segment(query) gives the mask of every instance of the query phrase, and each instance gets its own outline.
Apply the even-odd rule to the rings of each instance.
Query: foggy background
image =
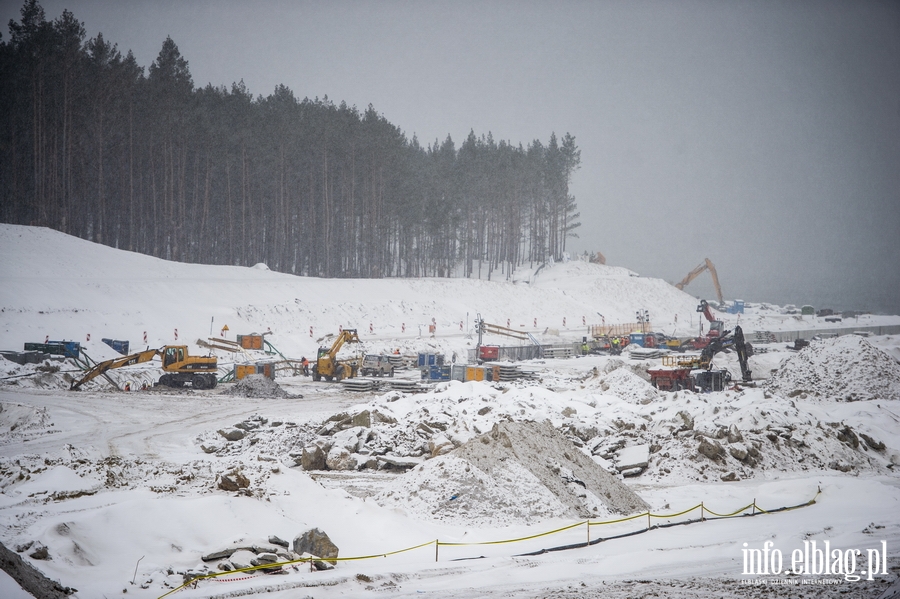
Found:
[[[580,148],[582,163],[571,188],[581,212],[579,238],[569,240],[569,252],[601,251],[610,263],[676,283],[707,257],[716,265],[725,298],[900,313],[900,1],[602,2],[365,2],[98,0],[42,0],[48,21],[57,18],[66,7],[86,26],[88,39],[100,32],[124,53],[130,49],[145,70],[156,58],[167,35],[172,37],[189,66],[196,87],[244,82],[254,96],[267,96],[282,82],[300,98],[325,97],[364,109],[368,104],[424,146],[451,136],[458,146],[470,130],[519,144],[571,132]],[[1,0],[2,38],[9,41],[8,20],[19,20],[22,2]],[[709,300],[716,296],[706,272],[684,290]]]

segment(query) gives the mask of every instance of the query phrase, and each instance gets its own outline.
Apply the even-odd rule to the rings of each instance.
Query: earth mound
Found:
[[[900,366],[888,355],[868,342],[865,338],[855,335],[845,335],[838,338],[815,341],[784,362],[768,381],[767,386],[770,391],[789,397],[805,394],[821,398],[842,401],[863,401],[881,399],[900,400]]]
[[[227,395],[251,398],[271,398],[273,399],[294,397],[282,388],[273,380],[263,375],[257,374],[252,374],[241,379],[230,388],[223,393]]]
[[[607,472],[576,447],[548,422],[500,422],[491,431],[472,439],[448,454],[429,460],[400,477],[375,499],[384,506],[400,508],[413,515],[444,522],[482,526],[533,523],[552,518],[595,518],[618,514],[628,514],[648,509],[648,505],[622,482]]]

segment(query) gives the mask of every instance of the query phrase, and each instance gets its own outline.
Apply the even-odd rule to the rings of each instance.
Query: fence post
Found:
[[[705,503],[701,502],[701,521],[705,521],[705,509],[704,504]]]
[[[586,520],[587,536],[587,546],[590,546],[590,540],[591,542],[590,535],[590,519]]]
[[[755,498],[753,499],[752,510],[752,515],[755,515],[756,504],[755,503]]]
[[[435,541],[435,562],[438,562],[439,541],[437,538]]]
[[[651,516],[649,511],[649,509],[647,513],[648,523],[648,531],[651,530]]]

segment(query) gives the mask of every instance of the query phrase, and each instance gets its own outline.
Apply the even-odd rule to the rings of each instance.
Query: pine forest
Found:
[[[423,146],[414,135],[411,139],[369,105],[365,110],[324,99],[301,99],[281,84],[270,95],[253,97],[243,82],[195,89],[187,60],[170,37],[163,41],[157,59],[146,69],[101,35],[87,40],[84,25],[69,11],[50,21],[37,0],[25,0],[20,22],[10,21],[8,38],[0,38],[0,221],[48,227],[98,243],[181,262],[251,266],[262,261],[275,271],[321,277],[507,276],[514,266],[561,258],[579,223],[575,199],[569,183],[581,160],[573,135],[516,145],[471,131],[458,146],[450,136]]]

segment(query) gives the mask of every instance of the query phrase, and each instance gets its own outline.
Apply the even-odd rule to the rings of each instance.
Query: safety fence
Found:
[[[815,496],[806,502],[794,505],[765,509],[758,506],[755,499],[748,505],[727,513],[719,513],[708,508],[703,502],[682,511],[670,514],[656,514],[649,511],[613,520],[595,521],[588,520],[580,521],[555,529],[517,538],[489,541],[457,542],[448,542],[437,539],[425,542],[414,546],[388,552],[361,556],[328,558],[312,557],[305,557],[295,560],[263,564],[246,568],[200,575],[159,597],[161,599],[188,587],[196,587],[198,583],[204,580],[216,580],[222,577],[229,581],[243,580],[249,577],[234,578],[238,574],[270,571],[300,564],[307,564],[313,569],[313,562],[347,562],[389,557],[434,545],[435,562],[439,561],[439,547],[459,547],[492,546],[528,541],[557,534],[584,526],[586,531],[586,541],[546,548],[526,553],[514,554],[513,557],[533,556],[553,552],[587,547],[603,542],[642,534],[653,530],[685,525],[712,520],[746,517],[790,511],[814,505],[822,491],[818,488]],[[646,519],[646,527],[612,536],[591,538],[591,528],[634,521],[638,521]],[[699,510],[698,518],[653,524],[653,520],[669,520],[689,514]]]

